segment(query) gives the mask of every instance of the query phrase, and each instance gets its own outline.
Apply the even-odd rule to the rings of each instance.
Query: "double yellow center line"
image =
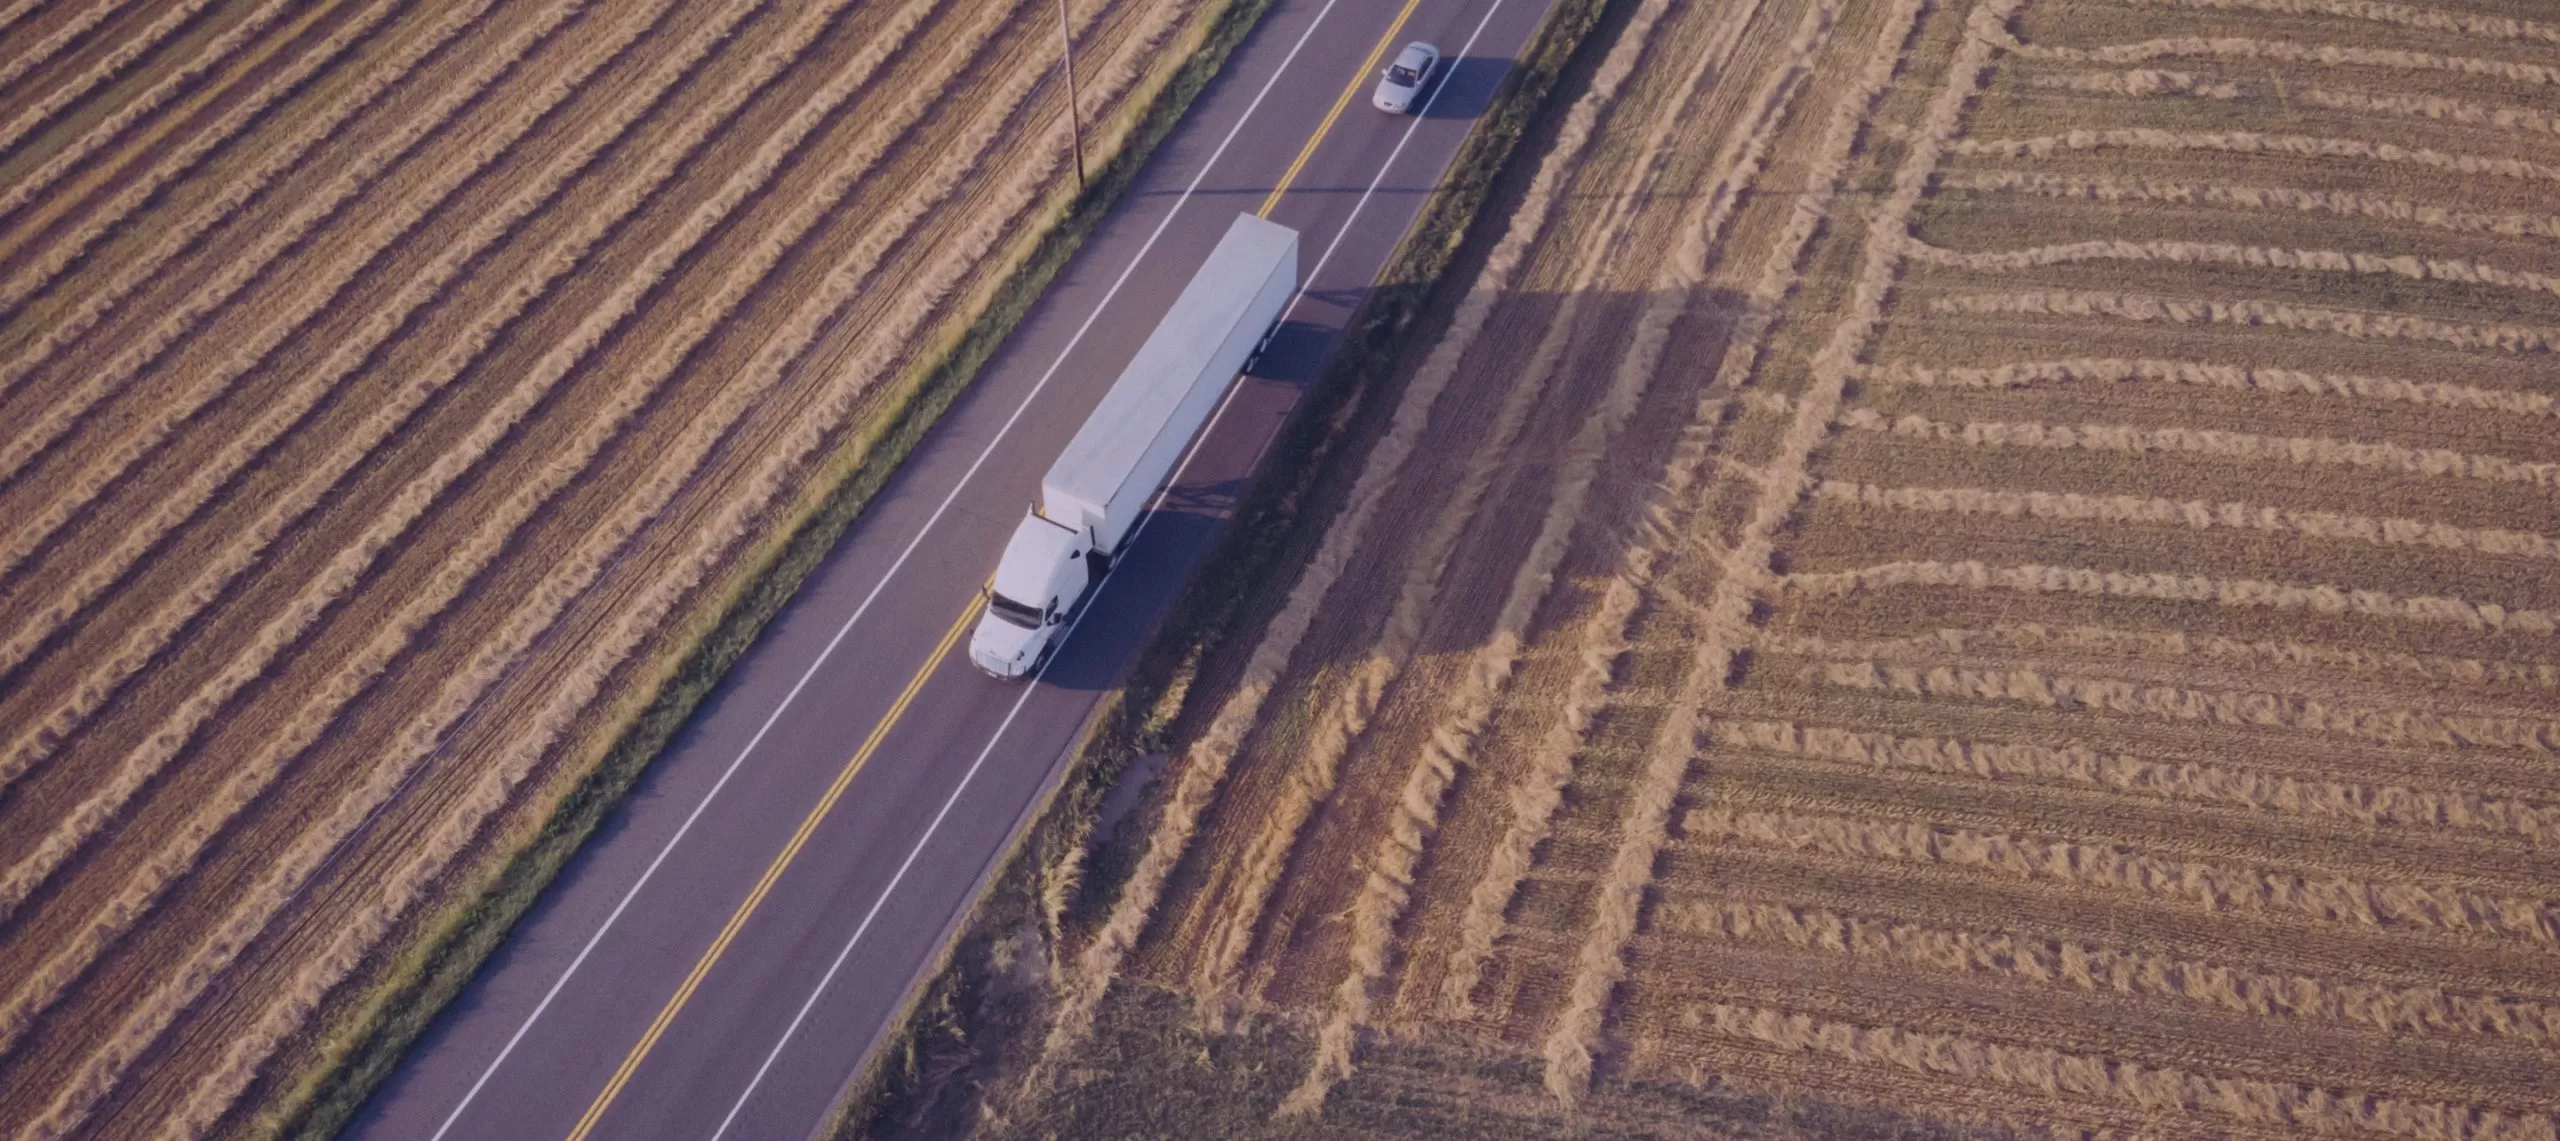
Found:
[[[925,667],[916,673],[802,822],[620,1065],[569,1135],[573,1141],[587,1137],[673,1020],[811,836],[908,708],[930,675],[967,629],[975,607],[964,610],[929,654]]]
[[[614,1101],[818,827],[902,717],[929,677],[935,673],[979,612],[977,600],[973,597],[809,813],[633,1047],[568,1135],[568,1141],[586,1141]],[[1267,218],[1364,83],[1422,0],[1407,0],[1255,213]]]

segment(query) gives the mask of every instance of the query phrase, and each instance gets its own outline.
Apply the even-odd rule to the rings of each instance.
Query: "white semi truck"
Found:
[[[1038,499],[1015,529],[998,564],[969,647],[972,663],[1001,679],[1028,676],[1045,661],[1082,598],[1118,555],[1148,503],[1285,309],[1298,284],[1297,232],[1253,216],[1240,214],[1044,477]]]

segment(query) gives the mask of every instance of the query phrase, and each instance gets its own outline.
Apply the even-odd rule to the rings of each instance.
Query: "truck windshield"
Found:
[[[1021,627],[1035,629],[1041,625],[1044,615],[1040,609],[1011,599],[1000,593],[991,592],[989,608],[991,612],[1011,623]]]

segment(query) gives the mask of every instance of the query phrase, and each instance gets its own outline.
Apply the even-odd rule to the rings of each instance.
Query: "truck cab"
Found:
[[[1008,543],[988,591],[985,609],[971,638],[970,658],[979,669],[1004,680],[1022,677],[1037,670],[1090,581],[1090,536],[1047,518],[1035,509],[1028,511]]]

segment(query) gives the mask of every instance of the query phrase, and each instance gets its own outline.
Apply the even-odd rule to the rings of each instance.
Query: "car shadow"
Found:
[[[1469,120],[1479,117],[1490,108],[1513,61],[1510,57],[1476,56],[1444,61],[1418,96],[1417,116],[1430,120]]]

